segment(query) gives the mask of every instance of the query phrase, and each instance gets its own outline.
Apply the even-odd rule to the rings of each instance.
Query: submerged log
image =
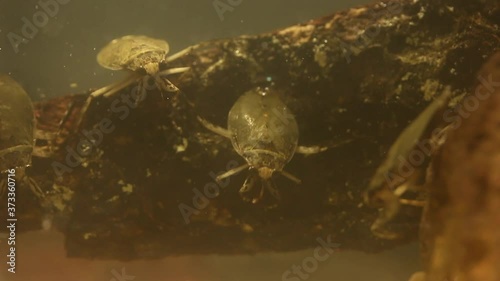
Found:
[[[392,224],[393,229],[401,234],[400,239],[390,241],[376,238],[369,230],[378,210],[362,205],[362,194],[388,148],[404,127],[446,86],[450,86],[455,97],[460,97],[475,84],[475,73],[500,42],[497,1],[408,0],[371,4],[270,33],[204,42],[168,67],[191,66],[191,70],[171,80],[183,93],[166,101],[158,90],[149,91],[146,98],[136,106],[130,98],[137,85],[133,85],[108,98],[98,96],[84,114],[84,123],[77,129],[77,120],[88,93],[56,98],[36,104],[38,157],[34,157],[29,173],[47,193],[45,202],[33,204],[28,193],[21,190],[19,218],[33,218],[23,226],[27,229],[38,228],[41,216],[53,216],[55,226],[65,232],[68,256],[77,257],[123,259],[154,258],[172,255],[204,253],[218,254],[255,253],[269,251],[288,251],[318,246],[318,239],[331,240],[342,248],[374,252],[390,248],[416,239],[421,210],[414,207],[405,208]],[[300,130],[299,143],[305,145],[322,145],[337,141],[352,140],[347,144],[307,158],[297,154],[285,168],[303,181],[300,186],[279,177],[275,178],[283,198],[276,208],[270,209],[242,202],[237,192],[245,178],[245,171],[219,185],[220,195],[213,194],[215,174],[245,162],[234,150],[230,142],[206,130],[197,120],[197,115],[225,128],[228,111],[241,94],[258,86],[270,86],[283,93],[283,100],[295,114]]]

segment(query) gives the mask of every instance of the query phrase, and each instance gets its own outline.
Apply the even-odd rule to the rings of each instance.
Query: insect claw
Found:
[[[197,118],[201,125],[203,126],[210,131],[217,134],[227,138],[231,139],[232,135],[230,131],[221,127],[215,125],[211,123],[203,118],[199,116],[197,116]]]

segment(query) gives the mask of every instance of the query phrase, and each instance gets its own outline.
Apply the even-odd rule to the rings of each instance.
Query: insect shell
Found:
[[[3,195],[7,187],[6,177],[2,173],[16,174],[16,178],[27,183],[35,194],[43,197],[43,193],[35,182],[25,174],[25,169],[31,165],[32,154],[34,145],[34,131],[35,123],[33,106],[28,95],[20,85],[13,79],[10,76],[1,74],[0,77],[0,195]]]
[[[298,127],[295,118],[288,108],[279,98],[277,94],[266,89],[258,89],[247,92],[239,98],[230,111],[228,115],[228,129],[231,133],[231,140],[234,148],[238,154],[245,158],[249,166],[257,170],[260,177],[265,180],[269,179],[272,175],[274,171],[282,171],[283,167],[290,161],[297,147],[298,141]]]
[[[103,67],[112,70],[129,70],[129,75],[123,80],[93,91],[82,108],[81,113],[77,122],[77,128],[81,125],[84,115],[92,102],[97,97],[103,96],[109,98],[133,83],[138,81],[138,97],[135,102],[137,106],[145,97],[147,90],[151,90],[149,83],[149,76],[153,78],[155,86],[159,89],[162,94],[169,92],[178,94],[179,90],[166,76],[182,73],[188,71],[191,67],[175,67],[166,69],[160,71],[160,64],[169,64],[193,50],[195,46],[189,47],[174,54],[167,56],[169,52],[169,44],[163,40],[140,35],[128,35],[113,40],[101,49],[97,56],[98,63]],[[145,77],[142,72],[149,74]]]
[[[168,64],[191,51],[193,47],[190,47],[170,56],[166,56],[169,52],[169,45],[166,41],[139,35],[128,35],[113,40],[100,50],[96,59],[100,65],[111,70],[120,70],[127,69],[136,72],[142,69],[149,75],[154,78],[156,85],[161,91],[172,92],[179,92],[178,88],[168,80],[165,76],[187,71],[190,67],[181,67],[171,68],[161,71],[159,65],[162,63]],[[107,96],[111,95],[114,91],[118,91],[134,81],[139,80],[143,83],[142,79],[134,72],[130,77],[113,89],[108,89]],[[145,88],[145,85],[140,86]]]
[[[31,163],[31,159],[34,143],[34,113],[32,104],[28,95],[20,85],[8,75],[0,75],[0,172],[4,172],[8,169],[13,168],[20,168],[29,166]]]
[[[256,88],[245,93],[235,102],[228,115],[228,130],[216,126],[203,119],[199,118],[200,122],[210,130],[230,139],[236,152],[246,160],[246,164],[228,171],[218,176],[218,181],[247,169],[251,172],[240,190],[243,199],[256,203],[262,199],[265,190],[269,191],[274,198],[279,199],[280,197],[272,178],[273,174],[277,172],[297,183],[301,183],[299,179],[283,170],[284,166],[290,161],[297,149],[299,135],[297,122],[288,107],[282,102],[277,93],[267,88]],[[257,194],[253,193],[257,181],[261,181],[261,187]]]

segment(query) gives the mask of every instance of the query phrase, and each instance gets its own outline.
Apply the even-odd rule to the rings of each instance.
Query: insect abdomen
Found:
[[[264,91],[259,88],[247,92],[238,99],[229,113],[228,120],[228,128],[233,135],[233,145],[238,153],[243,156],[245,152],[257,149],[267,151],[281,155],[286,159],[285,163],[289,161],[294,154],[298,141],[298,127],[295,119],[288,108],[279,98],[277,94],[268,90]]]

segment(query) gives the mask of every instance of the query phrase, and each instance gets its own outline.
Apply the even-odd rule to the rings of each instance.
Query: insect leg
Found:
[[[305,146],[298,146],[296,150],[296,153],[305,154],[305,155],[314,154],[325,151],[329,148],[328,147],[314,146],[307,147]]]
[[[381,209],[379,215],[370,228],[373,234],[378,237],[385,239],[394,239],[398,238],[398,234],[385,229],[385,225],[395,217],[399,210],[400,204],[398,198],[394,193],[387,189],[384,189],[377,192],[378,199],[384,202],[384,206]]]
[[[200,123],[206,128],[211,131],[227,138],[231,138],[232,136],[232,135],[229,130],[223,128],[215,125],[204,119],[198,116],[197,118]]]
[[[379,215],[371,227],[373,234],[384,239],[394,239],[398,238],[398,235],[385,229],[385,227],[397,214],[402,204],[420,207],[425,206],[425,201],[405,199],[406,198],[400,198],[408,191],[419,192],[422,186],[416,184],[423,172],[422,170],[418,170],[401,184],[397,185],[394,189],[386,185],[376,187],[372,186],[369,190],[365,192],[365,197],[364,201],[369,205],[382,205]]]
[[[352,139],[348,139],[346,140],[336,141],[331,143],[324,146],[298,146],[295,152],[298,153],[306,155],[314,154],[326,151],[326,150],[340,146],[349,143],[353,141]]]
[[[134,102],[135,106],[138,106],[141,101],[145,99],[146,95],[146,87],[144,83],[144,79],[139,79],[139,80],[136,90],[140,92],[138,94],[132,93],[137,97]],[[134,91],[133,89],[132,91]]]
[[[425,205],[425,201],[418,200],[400,199],[399,200],[399,201],[401,204],[413,206],[418,207],[424,207]]]
[[[418,207],[422,207],[425,205],[425,201],[417,200],[412,200],[408,199],[400,198],[405,192],[410,190],[414,191],[418,191],[418,187],[422,187],[416,185],[413,178],[410,179],[410,180],[403,184],[397,187],[393,194],[399,198],[399,202],[402,204],[414,206]]]
[[[26,175],[31,191],[39,198],[44,198],[45,196],[42,190],[38,184],[37,184],[35,180],[27,176]]]
[[[97,91],[92,93],[91,96],[96,97],[100,95],[104,95],[107,98],[113,95],[131,84],[138,80],[141,76],[141,75],[135,72],[134,72],[124,79],[124,80],[111,84],[107,90],[108,91],[104,91],[96,93],[98,90]],[[103,87],[106,88],[108,87]]]
[[[281,170],[280,173],[284,176],[297,184],[300,184],[302,181],[298,178],[287,172],[283,170]]]
[[[173,68],[167,69],[157,73],[158,76],[164,76],[173,74],[182,73],[187,71],[191,68],[189,67],[176,67],[178,68]]]
[[[64,114],[63,118],[61,120],[58,125],[58,130],[57,135],[61,135],[60,134],[64,125],[75,108],[75,102],[73,101],[69,104],[68,108]]]
[[[174,85],[171,81],[164,77],[157,76],[155,79],[157,86],[162,93],[163,93],[163,91],[176,93],[180,91],[178,87]]]
[[[168,63],[172,62],[185,55],[195,49],[198,45],[193,45],[195,46],[191,46],[184,49],[166,58],[165,62]]]
[[[164,90],[168,92],[173,92],[175,93],[180,91],[177,86],[174,85],[171,81],[166,78],[168,75],[180,73],[188,71],[191,67],[179,67],[177,68],[173,68],[169,69],[159,72],[155,75],[155,80],[157,84],[160,91]]]
[[[244,201],[251,202],[255,202],[255,197],[253,196],[251,191],[252,191],[255,186],[256,181],[258,177],[253,173],[250,172],[242,186],[239,191],[239,193],[241,197]]]
[[[239,191],[241,194],[249,192],[254,187],[256,178],[254,174],[249,174],[246,179],[244,183],[240,189]]]
[[[31,145],[19,145],[5,149],[0,152],[0,157],[4,157],[3,156],[14,152],[25,151],[29,151],[33,148],[32,147]]]
[[[250,166],[247,164],[245,164],[238,167],[232,169],[216,177],[216,181],[219,182],[223,179],[229,177],[238,173],[248,168]]]
[[[123,80],[113,83],[109,85],[96,90],[90,94],[85,103],[81,109],[77,122],[76,128],[79,128],[83,120],[83,118],[90,105],[95,98],[102,95],[107,98],[131,84],[138,79],[139,76],[140,75],[134,72],[127,77]]]
[[[43,192],[42,190],[36,182],[32,178],[27,175],[25,168],[23,168],[17,170],[17,176],[18,176],[20,180],[19,181],[24,183],[28,185],[33,193],[39,198],[43,198],[45,197]]]

